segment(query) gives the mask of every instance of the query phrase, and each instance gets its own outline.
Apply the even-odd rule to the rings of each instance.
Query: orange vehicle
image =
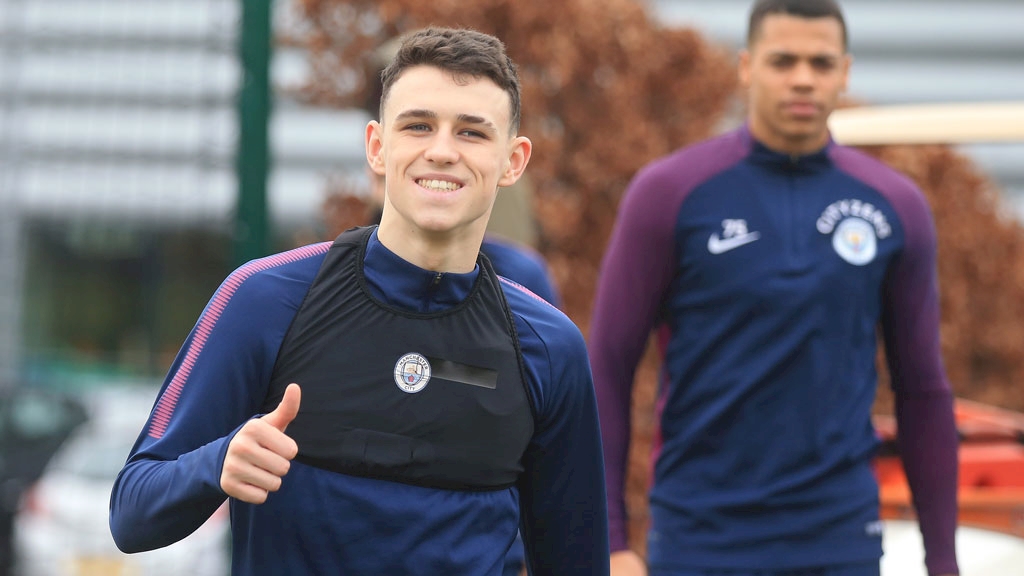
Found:
[[[996,531],[1024,538],[1024,414],[957,398],[954,405],[957,428],[960,437],[959,458],[959,524]],[[893,417],[875,416],[875,427],[883,441],[883,447],[875,461],[875,468],[880,486],[881,515],[883,519],[913,519],[915,515],[908,486],[895,441],[895,422]]]

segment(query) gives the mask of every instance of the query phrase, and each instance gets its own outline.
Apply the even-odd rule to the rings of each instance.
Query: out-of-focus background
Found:
[[[139,431],[172,358],[214,290],[231,269],[252,258],[326,238],[364,217],[360,196],[367,192],[362,137],[375,103],[372,81],[383,45],[398,33],[428,23],[475,26],[504,38],[524,77],[524,132],[538,144],[525,201],[501,211],[498,219],[521,220],[524,206],[533,220],[507,228],[547,256],[570,317],[586,330],[596,269],[621,191],[636,168],[658,155],[735,124],[743,111],[732,67],[746,27],[747,0],[565,0],[556,11],[544,0],[420,2],[407,0],[0,0],[0,479],[0,552],[16,559],[13,575],[226,574],[226,517],[223,510],[189,540],[162,551],[127,557],[115,552],[105,523],[110,484]],[[930,197],[939,227],[944,351],[956,394],[1006,409],[1024,409],[1024,140],[951,146],[874,147],[870,151],[914,177]],[[855,58],[849,96],[862,104],[1024,100],[1024,5],[1018,0],[849,0],[844,4]],[[1024,574],[1024,500],[1003,499],[998,523],[962,528],[961,559],[965,576]],[[923,575],[912,519],[893,520],[887,525],[884,576]],[[652,396],[649,371],[638,383],[633,513],[640,526],[645,514],[641,500]],[[1017,440],[987,478],[1024,477]],[[878,412],[886,413],[884,382]]]

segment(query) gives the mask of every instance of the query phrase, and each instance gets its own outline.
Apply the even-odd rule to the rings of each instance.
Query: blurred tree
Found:
[[[541,0],[434,0],[293,0],[304,19],[301,36],[288,39],[309,51],[311,78],[300,94],[312,104],[375,110],[379,95],[379,48],[409,30],[432,24],[471,27],[499,36],[520,68],[523,85],[523,132],[536,143],[528,172],[535,187],[534,206],[540,225],[539,248],[548,260],[565,302],[564,311],[587,333],[596,277],[620,198],[634,172],[654,158],[708,136],[735,117],[738,94],[733,53],[707,42],[696,31],[661,27],[639,0],[565,0],[556,4]],[[867,151],[910,176],[923,188],[934,209],[939,235],[939,269],[943,320],[942,341],[947,369],[957,395],[1024,411],[1024,389],[1015,385],[1024,375],[1024,231],[1018,223],[1004,217],[993,187],[963,156],[944,146],[871,148]],[[631,538],[634,548],[642,553],[657,363],[651,346],[636,377],[628,504],[632,518]],[[335,230],[358,224],[363,210],[354,198],[337,193],[327,200],[328,229]],[[884,364],[881,368],[879,411],[891,411]]]
[[[710,135],[733,103],[736,85],[733,57],[726,49],[706,43],[695,31],[661,27],[637,0],[566,0],[562,2],[495,0],[421,2],[417,0],[295,0],[306,19],[303,37],[290,39],[308,50],[312,75],[302,94],[312,104],[375,110],[379,99],[380,47],[407,31],[431,24],[479,29],[502,38],[521,75],[524,113],[521,129],[536,145],[529,169],[539,227],[538,249],[543,253],[564,300],[564,310],[586,334],[598,269],[621,195],[632,175],[650,159]],[[629,507],[638,528],[632,531],[637,549],[642,551],[646,506],[646,469],[653,424],[655,357],[649,350],[638,380],[635,427]],[[336,195],[324,211],[341,226],[351,225],[352,201]]]
[[[732,101],[736,83],[731,55],[724,49],[706,44],[695,31],[662,28],[635,0],[567,0],[560,2],[497,0],[419,2],[415,0],[296,0],[307,20],[302,44],[309,52],[312,79],[302,92],[311,103],[376,109],[378,99],[379,47],[409,30],[431,24],[472,27],[501,37],[518,66],[522,80],[524,117],[521,129],[536,145],[528,172],[535,187],[533,199],[540,227],[538,243],[565,298],[565,312],[585,330],[600,257],[614,219],[617,201],[633,172],[652,158],[709,135]]]
[[[1024,229],[1006,206],[997,187],[966,157],[947,145],[869,147],[864,150],[911,177],[923,190],[932,207],[938,235],[938,260],[940,299],[942,317],[941,340],[947,374],[958,396],[1024,412],[1024,328]],[[891,412],[888,374],[882,370],[880,381],[878,411]]]

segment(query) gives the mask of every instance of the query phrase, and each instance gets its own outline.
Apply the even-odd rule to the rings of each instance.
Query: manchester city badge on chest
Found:
[[[415,393],[419,392],[426,386],[430,379],[431,375],[431,365],[425,357],[417,353],[409,353],[404,355],[396,362],[394,370],[394,378],[397,385],[402,391],[409,393]]]
[[[878,240],[891,236],[892,230],[883,212],[872,204],[856,199],[847,199],[832,203],[823,211],[816,224],[819,233],[832,235],[832,244],[836,253],[848,263],[858,266],[863,266],[873,261],[877,253]]]

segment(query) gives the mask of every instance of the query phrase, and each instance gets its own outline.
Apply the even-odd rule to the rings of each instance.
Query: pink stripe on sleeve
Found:
[[[553,308],[556,307],[543,298],[539,296],[524,286],[499,275],[498,278],[500,282],[515,288],[534,299],[544,303]]]
[[[233,296],[246,280],[255,274],[279,266],[326,253],[330,248],[333,242],[325,242],[302,247],[249,262],[231,274],[216,293],[194,330],[194,336],[185,355],[173,377],[161,396],[151,418],[148,435],[155,440],[161,438],[169,425],[172,415],[186,383],[213,330]]]

